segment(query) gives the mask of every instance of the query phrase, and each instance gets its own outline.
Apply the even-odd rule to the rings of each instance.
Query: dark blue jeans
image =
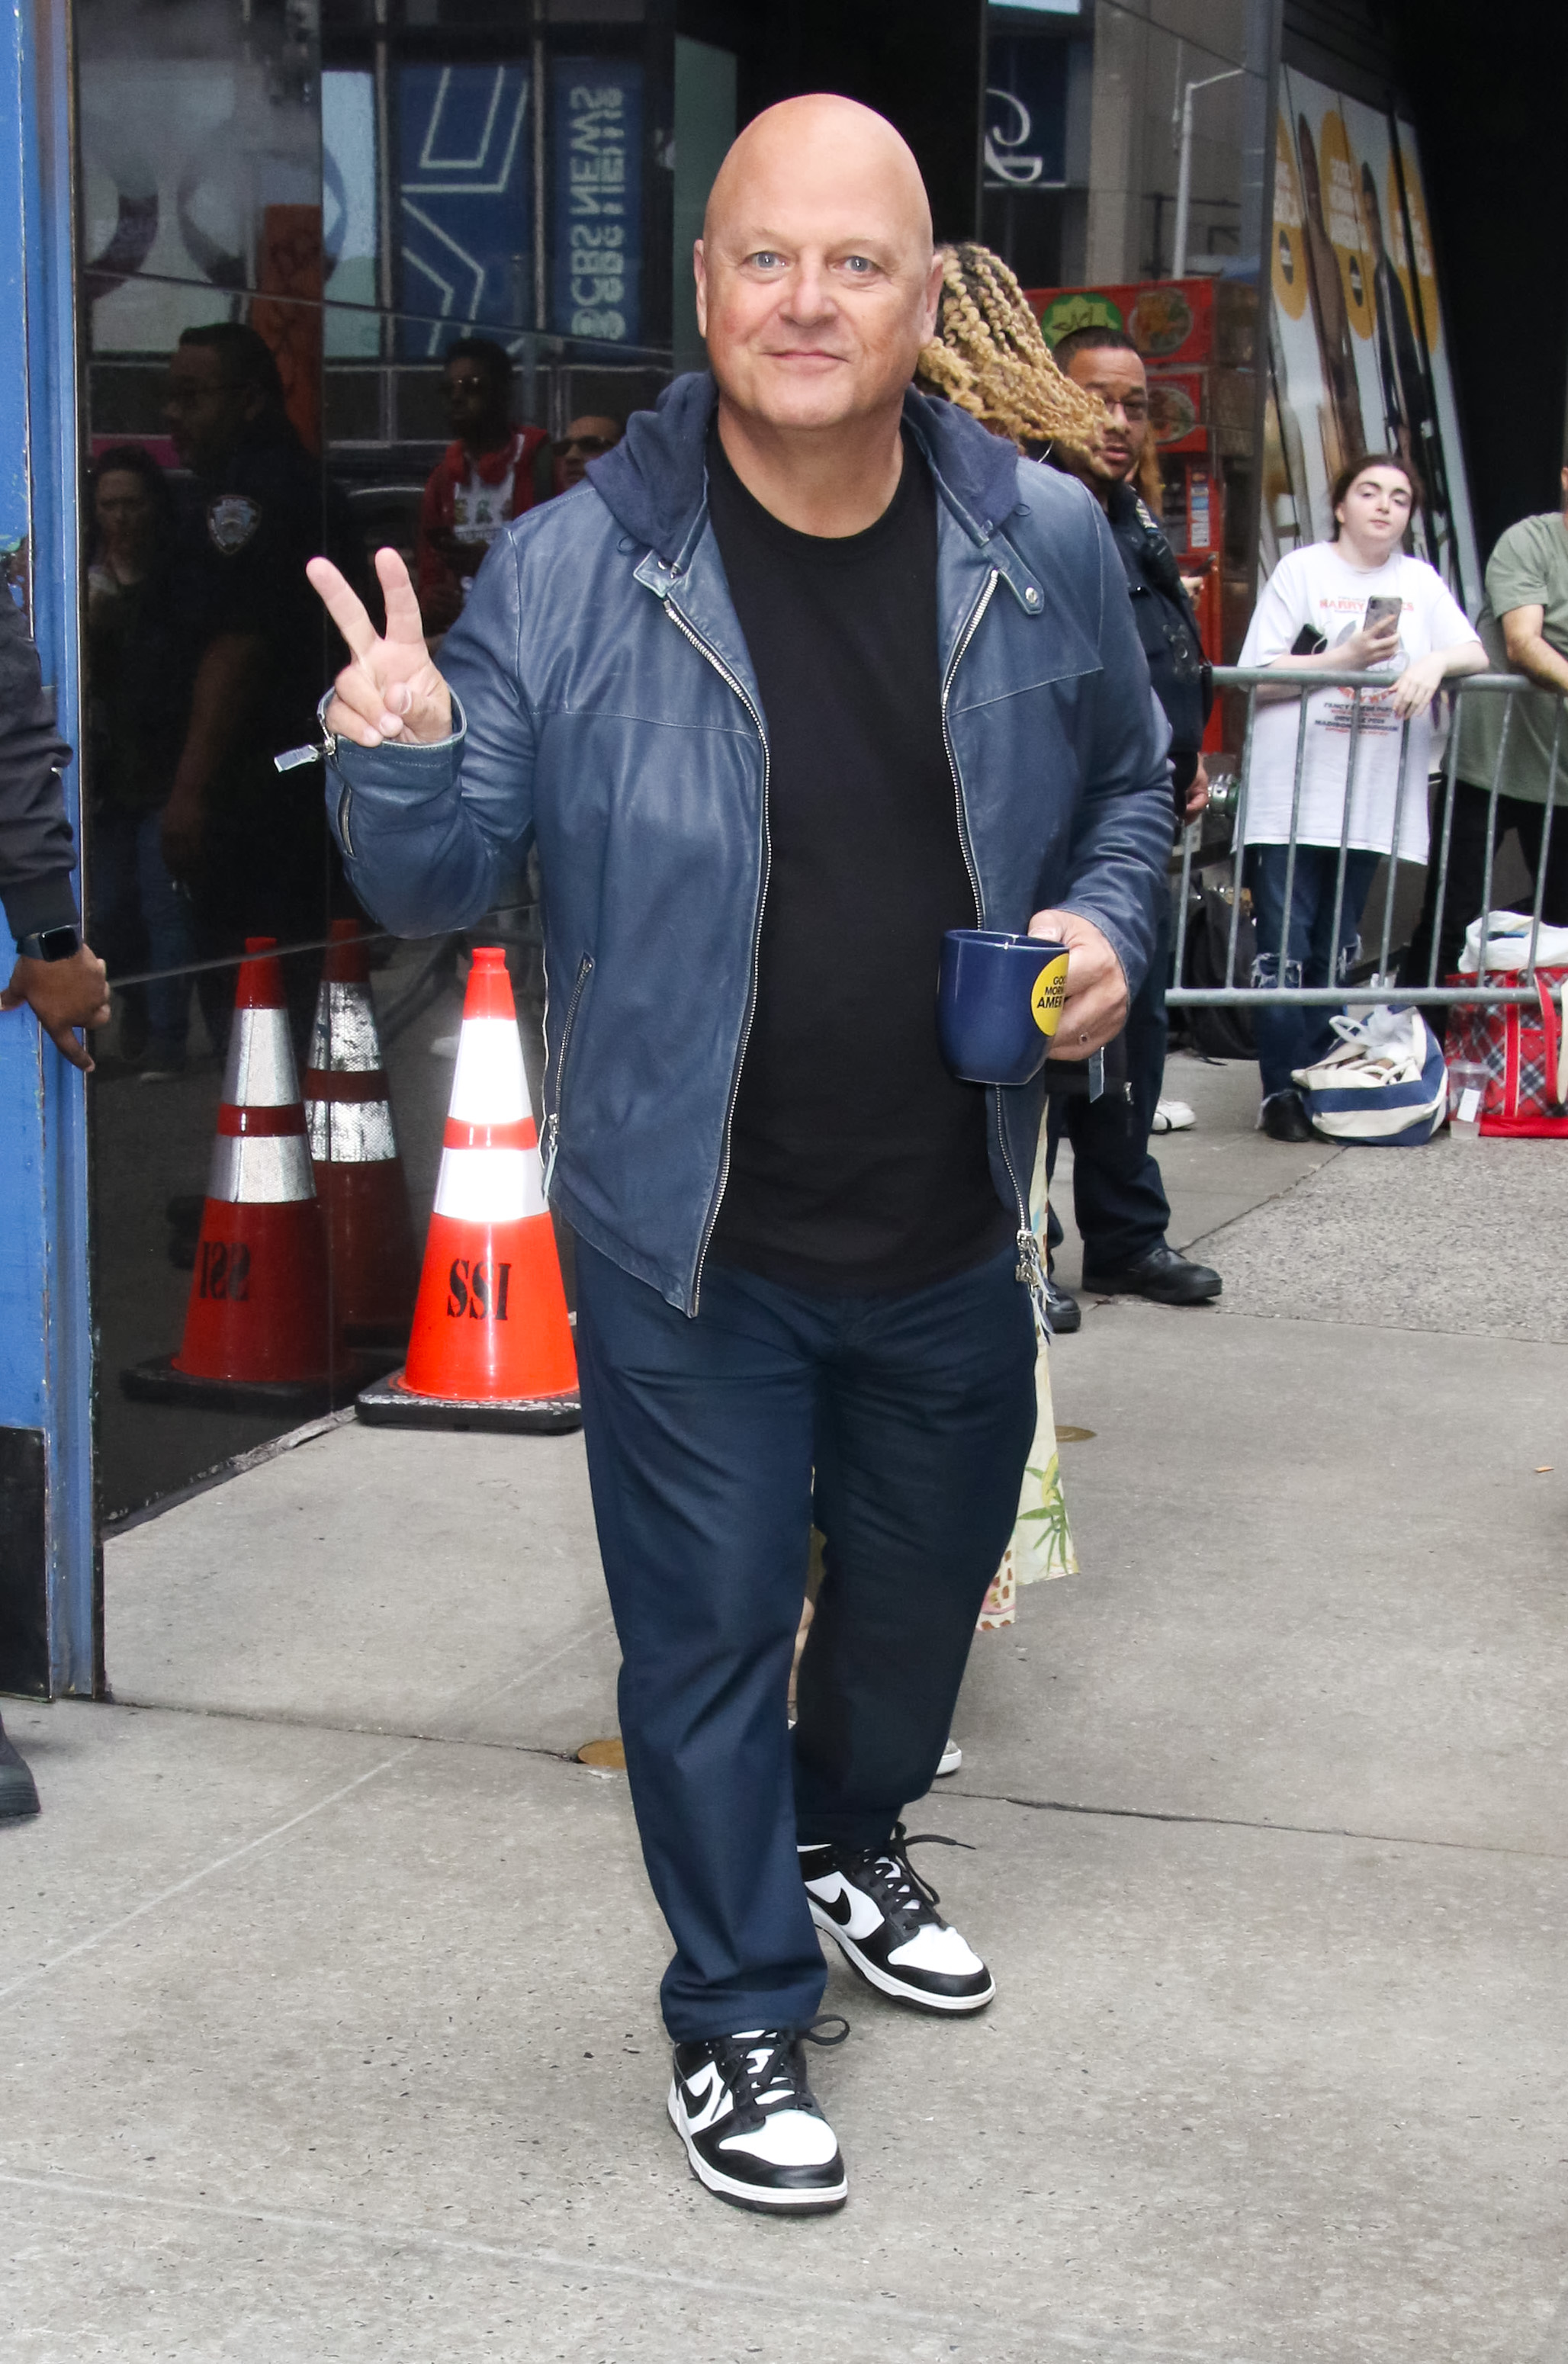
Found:
[[[1338,949],[1334,945],[1334,905],[1339,848],[1302,843],[1297,847],[1289,938],[1285,950],[1287,980],[1311,988],[1338,982],[1358,942],[1361,912],[1381,857],[1375,851],[1348,850]],[[1330,1008],[1272,1007],[1261,996],[1249,1009],[1258,1050],[1263,1097],[1293,1087],[1293,1070],[1314,1064],[1335,1045]],[[1258,955],[1254,982],[1279,976],[1288,848],[1282,844],[1253,844],[1247,849],[1245,875],[1253,898]]]
[[[189,903],[164,864],[160,840],[162,811],[135,813],[110,807],[95,814],[92,825],[88,927],[94,946],[107,964],[111,976],[142,967],[175,973],[193,958],[194,942]],[[187,975],[168,974],[136,992],[143,993],[151,1033],[171,1050],[183,1051],[188,1033],[191,980]]]
[[[619,1707],[631,1789],[648,1872],[677,1947],[661,1989],[666,2024],[676,2040],[809,2022],[820,2005],[825,1971],[797,1865],[796,1844],[877,1845],[932,1780],[948,1731],[980,1607],[1011,1533],[1035,1422],[1033,1313],[1012,1250],[949,1280],[907,1294],[833,1299],[790,1289],[731,1267],[708,1267],[695,1320],[580,1241],[577,1242],[577,1343],[588,1464],[599,1543],[622,1656]],[[800,1673],[794,1745],[786,1725],[788,1686],[814,1521],[825,1536],[824,1576]]]

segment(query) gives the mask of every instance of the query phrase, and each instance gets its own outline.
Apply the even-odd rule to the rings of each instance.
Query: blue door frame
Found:
[[[27,1010],[0,1014],[0,1431],[41,1433],[44,1453],[18,1455],[16,1466],[41,1468],[43,1565],[38,1576],[47,1645],[29,1688],[91,1696],[103,1689],[92,1469],[93,1340],[88,1273],[87,1128],[84,1077],[55,1052]],[[62,734],[80,746],[79,451],[74,291],[73,118],[69,9],[64,0],[0,0],[0,548],[26,588],[44,678],[54,689]],[[66,796],[80,833],[77,765],[65,774]],[[0,919],[0,957],[7,975],[14,949]]]

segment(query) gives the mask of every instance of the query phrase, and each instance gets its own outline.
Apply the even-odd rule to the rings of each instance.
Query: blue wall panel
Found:
[[[62,734],[79,743],[78,431],[76,411],[68,14],[56,0],[5,0],[0,8],[0,217],[11,229],[0,248],[0,550],[11,552],[11,574],[27,588],[45,681],[53,686]],[[87,1267],[85,1101],[83,1078],[42,1039],[28,1011],[0,1015],[0,1426],[41,1427],[47,1438],[50,1671],[53,1689],[90,1693],[98,1683],[91,1458],[92,1340]],[[13,948],[0,925],[0,958],[7,973]],[[65,785],[76,823],[74,765]]]

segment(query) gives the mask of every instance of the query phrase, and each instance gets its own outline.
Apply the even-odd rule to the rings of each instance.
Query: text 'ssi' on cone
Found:
[[[484,946],[474,951],[443,1149],[406,1369],[359,1393],[360,1417],[385,1424],[560,1432],[581,1425],[576,1359],[525,1076],[511,988],[501,949]]]
[[[316,1190],[325,1219],[332,1308],[349,1346],[400,1346],[408,1336],[419,1274],[406,1183],[396,1139],[375,1013],[365,947],[357,920],[334,920],[319,992],[305,1087],[307,1128]]]
[[[125,1392],[144,1400],[192,1402],[229,1408],[326,1409],[334,1392],[333,1332],[329,1302],[326,1232],[316,1196],[275,939],[252,936],[240,969],[223,1093],[183,1340],[177,1355],[121,1374]]]

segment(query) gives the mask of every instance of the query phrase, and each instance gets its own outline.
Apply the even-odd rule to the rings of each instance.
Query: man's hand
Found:
[[[385,599],[387,624],[385,637],[376,635],[362,601],[335,565],[321,556],[308,561],[307,574],[352,652],[353,662],[339,674],[325,718],[326,729],[362,746],[374,749],[388,741],[420,744],[449,737],[453,723],[448,686],[428,655],[418,603],[403,560],[394,549],[380,548],[375,557]]]
[[[1196,820],[1207,807],[1210,799],[1210,785],[1205,764],[1200,754],[1195,772],[1187,790],[1183,812],[1183,823],[1190,824]]]
[[[17,958],[8,985],[0,995],[0,1009],[9,1010],[26,1004],[32,1009],[42,1028],[64,1057],[84,1072],[92,1072],[95,1061],[73,1030],[108,1024],[110,1012],[105,964],[84,943],[69,960],[49,962],[23,957]]]
[[[1106,938],[1092,922],[1076,913],[1049,909],[1036,913],[1029,922],[1029,936],[1058,941],[1069,948],[1065,999],[1058,1029],[1050,1045],[1050,1056],[1062,1060],[1082,1060],[1112,1040],[1126,1023],[1129,999],[1126,978],[1117,956]]]
[[[160,820],[160,844],[164,864],[175,880],[188,880],[199,867],[205,828],[205,804],[200,793],[184,790],[177,785],[164,806]]]

